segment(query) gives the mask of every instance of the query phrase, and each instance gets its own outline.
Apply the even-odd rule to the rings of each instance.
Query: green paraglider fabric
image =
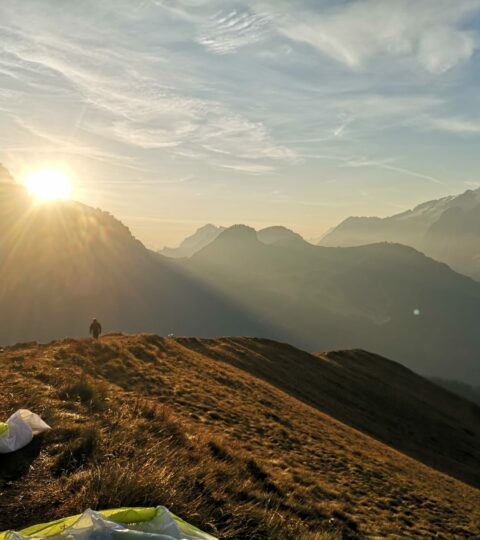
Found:
[[[151,538],[151,534],[160,534],[160,538],[180,538],[206,540],[217,540],[216,538],[194,527],[173,514],[163,507],[151,508],[123,508],[107,510],[96,512],[89,510],[82,514],[68,517],[47,523],[32,526],[15,533],[14,538],[22,537],[26,540],[31,539],[61,536],[63,532],[70,528],[85,527],[82,521],[90,523],[93,517],[105,518],[105,523],[120,524],[130,527],[135,526],[135,537],[141,540],[142,531]],[[12,531],[0,532],[0,540],[9,540]],[[125,527],[124,532],[130,530]],[[168,533],[163,531],[168,529]]]

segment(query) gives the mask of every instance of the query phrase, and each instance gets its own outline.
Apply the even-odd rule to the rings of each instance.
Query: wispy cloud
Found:
[[[348,158],[342,166],[347,167],[359,168],[360,167],[367,167],[378,168],[417,178],[438,184],[445,184],[442,180],[433,176],[420,172],[399,166],[394,164],[395,159],[383,160],[378,160],[363,157],[359,158]]]
[[[436,118],[432,117],[426,120],[426,123],[430,125],[431,128],[440,130],[456,134],[480,134],[480,119],[470,119],[459,117],[440,117]]]
[[[66,156],[81,156],[86,159],[93,160],[109,164],[118,167],[122,167],[142,172],[148,172],[146,168],[137,164],[134,159],[130,156],[109,152],[96,146],[83,145],[72,143],[66,138],[56,136],[35,126],[17,115],[11,115],[15,123],[38,139],[42,144],[23,146],[17,146],[10,144],[3,145],[2,150],[6,153],[23,153],[36,155],[41,154],[47,154],[51,156],[61,155]]]
[[[267,33],[270,21],[270,17],[260,13],[256,13],[247,8],[238,8],[229,10],[223,10],[219,12],[202,28],[202,32],[198,39],[201,44],[215,53],[222,54],[227,54],[233,52],[242,47],[256,43],[262,39]]]
[[[270,175],[275,174],[275,167],[267,165],[263,165],[258,163],[253,163],[234,161],[229,162],[220,160],[216,160],[215,165],[220,168],[234,171],[240,173],[244,173],[254,175]]]
[[[387,2],[383,0],[364,0],[356,2],[331,2],[321,10],[295,11],[286,10],[276,19],[278,30],[294,41],[308,44],[324,54],[354,69],[360,69],[370,63],[369,68],[374,68],[371,62],[382,62],[382,57],[393,57],[413,60],[420,66],[432,73],[443,73],[471,57],[479,44],[475,34],[464,27],[468,17],[480,8],[480,2],[476,0],[423,0],[419,2],[412,0],[398,0],[394,2]]]
[[[311,159],[325,160],[329,161],[338,162],[338,168],[374,168],[381,169],[393,172],[427,181],[436,184],[445,184],[444,180],[428,174],[397,165],[399,158],[395,158],[391,157],[382,159],[373,159],[368,157],[362,156],[330,155],[315,154],[307,156]],[[337,180],[326,181],[326,183],[336,182]]]
[[[228,103],[216,99],[195,96],[188,87],[189,79],[182,81],[165,62],[164,57],[155,56],[148,51],[128,47],[122,36],[111,33],[109,45],[98,44],[85,48],[81,41],[61,36],[41,26],[27,31],[16,18],[16,24],[4,30],[6,38],[5,51],[10,65],[18,68],[17,76],[22,81],[31,83],[33,72],[43,72],[51,77],[55,75],[51,83],[52,88],[58,85],[59,78],[75,90],[81,100],[89,110],[89,114],[81,115],[82,130],[143,149],[163,149],[174,153],[178,150],[188,150],[214,162],[217,154],[233,155],[244,160],[264,160],[279,161],[291,159],[294,152],[277,143],[263,122],[250,120],[240,112],[233,110]],[[249,33],[258,31],[263,23],[258,19],[231,12],[224,17],[217,16],[216,24],[224,27],[222,47],[226,47],[226,29],[230,27],[237,36],[233,41],[244,43]],[[27,73],[20,73],[24,66],[36,66]],[[251,170],[261,170],[261,166],[252,166]],[[263,167],[268,170],[273,167],[272,163]],[[103,117],[98,115],[95,111],[103,112]]]

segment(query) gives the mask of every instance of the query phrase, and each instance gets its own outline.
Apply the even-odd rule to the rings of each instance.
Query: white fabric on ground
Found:
[[[24,447],[30,443],[35,435],[49,430],[51,428],[38,415],[26,409],[20,409],[8,418],[6,423],[8,428],[0,437],[0,453],[11,453]]]

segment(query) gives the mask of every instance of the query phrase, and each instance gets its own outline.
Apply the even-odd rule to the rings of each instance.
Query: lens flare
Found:
[[[63,170],[52,168],[32,171],[27,174],[24,183],[30,193],[38,199],[42,201],[52,201],[70,198],[73,190],[71,180]]]

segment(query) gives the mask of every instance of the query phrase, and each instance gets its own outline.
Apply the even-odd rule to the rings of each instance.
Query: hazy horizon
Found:
[[[109,211],[130,227],[133,233],[149,247],[174,246],[207,222],[225,226],[242,222],[257,228],[280,224],[291,228],[308,239],[316,239],[349,215],[393,215],[423,202],[478,187],[480,119],[478,115],[478,63],[480,0],[438,0],[383,2],[379,0],[303,2],[295,7],[283,0],[225,2],[194,0],[161,0],[66,3],[4,0],[0,7],[2,46],[0,53],[0,160],[20,182],[30,170],[54,166],[66,170],[74,183],[74,199]]]

